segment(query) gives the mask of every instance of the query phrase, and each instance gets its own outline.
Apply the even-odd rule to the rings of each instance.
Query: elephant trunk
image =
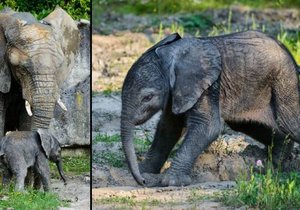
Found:
[[[55,96],[55,90],[54,82],[52,81],[44,81],[36,84],[37,89],[34,91],[34,95],[32,95],[33,116],[32,120],[31,129],[34,130],[41,128],[47,129],[49,127],[51,119],[53,118],[53,114],[55,106],[56,97]]]
[[[62,179],[65,185],[67,184],[65,176],[63,170],[62,165],[62,161],[60,158],[60,160],[56,162],[56,165],[59,172],[60,176]]]
[[[138,184],[143,185],[145,184],[145,180],[144,179],[141,175],[138,166],[137,159],[134,147],[133,140],[133,133],[134,125],[127,120],[122,120],[121,118],[121,137],[123,149],[128,163],[129,168],[134,178],[137,182]]]

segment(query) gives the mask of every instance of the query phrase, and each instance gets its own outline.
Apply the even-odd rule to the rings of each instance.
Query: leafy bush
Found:
[[[54,10],[57,5],[58,5],[65,10],[72,16],[72,18],[76,20],[81,19],[89,19],[90,15],[90,0],[37,0],[33,1],[25,0],[5,0],[4,3],[0,3],[0,9],[3,9],[5,7],[9,7],[17,11],[21,11],[28,12],[32,13],[37,19],[41,19],[45,17]]]

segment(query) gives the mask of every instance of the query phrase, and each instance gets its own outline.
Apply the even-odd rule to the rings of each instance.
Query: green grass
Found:
[[[66,175],[80,175],[83,173],[89,173],[90,169],[90,159],[89,155],[83,155],[81,156],[76,157],[70,156],[64,156],[63,159],[63,169]],[[56,166],[55,163],[50,162],[50,170],[51,168],[52,177],[58,178],[60,177]]]
[[[94,153],[92,157],[93,157],[93,162],[100,164],[114,166],[112,167],[117,167],[119,168],[125,166],[125,157],[121,147],[121,145],[119,145],[119,151],[117,152],[106,151],[98,153]],[[121,143],[121,139],[120,135],[117,134],[113,135],[99,134],[93,138],[93,144],[96,144],[100,142],[107,144],[107,145],[112,147],[114,143]],[[134,138],[134,143],[137,155],[139,156],[143,156],[148,150],[151,144],[151,143],[146,137],[145,139],[139,138]]]
[[[266,175],[258,173],[251,172],[249,180],[244,177],[237,180],[237,185],[234,190],[226,191],[221,195],[220,200],[227,205],[231,206],[238,207],[246,205],[252,208],[265,209],[300,209],[300,174],[294,173],[285,174],[281,173],[276,173],[269,169],[268,168]]]
[[[14,190],[13,186],[8,187],[10,188],[5,188],[5,189],[0,187],[0,209],[4,209],[25,210],[30,210],[51,209],[58,209],[59,206],[67,206],[67,203],[60,200],[57,194],[51,193],[45,193],[40,191],[36,191],[31,189],[23,193],[18,192],[14,192]]]

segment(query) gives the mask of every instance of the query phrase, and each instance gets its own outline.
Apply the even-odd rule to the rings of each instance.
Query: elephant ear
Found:
[[[51,151],[51,149],[53,146],[53,140],[51,136],[48,131],[49,130],[43,129],[38,129],[37,132],[39,136],[41,141],[41,145],[45,153],[47,158],[49,159]]]
[[[161,46],[166,45],[182,38],[181,37],[178,33],[174,33],[166,37],[162,40],[157,43],[146,51],[144,54],[145,54]]]
[[[64,62],[61,67],[57,74],[58,82],[58,86],[60,86],[69,74],[75,63],[75,58],[77,54],[79,49],[80,39],[80,32],[75,21],[67,14],[64,10],[57,6],[56,9],[40,22],[50,26],[53,30],[54,35],[56,39],[60,44],[61,49],[64,56]]]
[[[6,43],[6,39],[3,33],[0,30],[0,92],[3,93],[8,93],[10,89],[11,83],[11,74],[7,64],[5,60]],[[0,15],[1,17],[1,13]]]
[[[209,40],[205,40],[192,38],[185,38],[171,44],[157,48],[156,52],[160,59],[162,67],[164,70],[169,72],[172,95],[172,112],[175,114],[181,114],[192,108],[199,99],[204,91],[207,89],[218,79],[221,72],[221,57],[218,50]]]

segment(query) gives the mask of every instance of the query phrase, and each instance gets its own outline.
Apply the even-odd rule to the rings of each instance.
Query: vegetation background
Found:
[[[65,10],[71,15],[74,20],[85,19],[89,20],[90,16],[90,0],[36,0],[32,1],[20,0],[4,0],[0,5],[0,9],[3,9],[5,7],[9,7],[17,11],[21,11],[28,12],[32,13],[37,19],[41,19],[45,17],[51,12],[52,12],[57,5],[58,5]]]

